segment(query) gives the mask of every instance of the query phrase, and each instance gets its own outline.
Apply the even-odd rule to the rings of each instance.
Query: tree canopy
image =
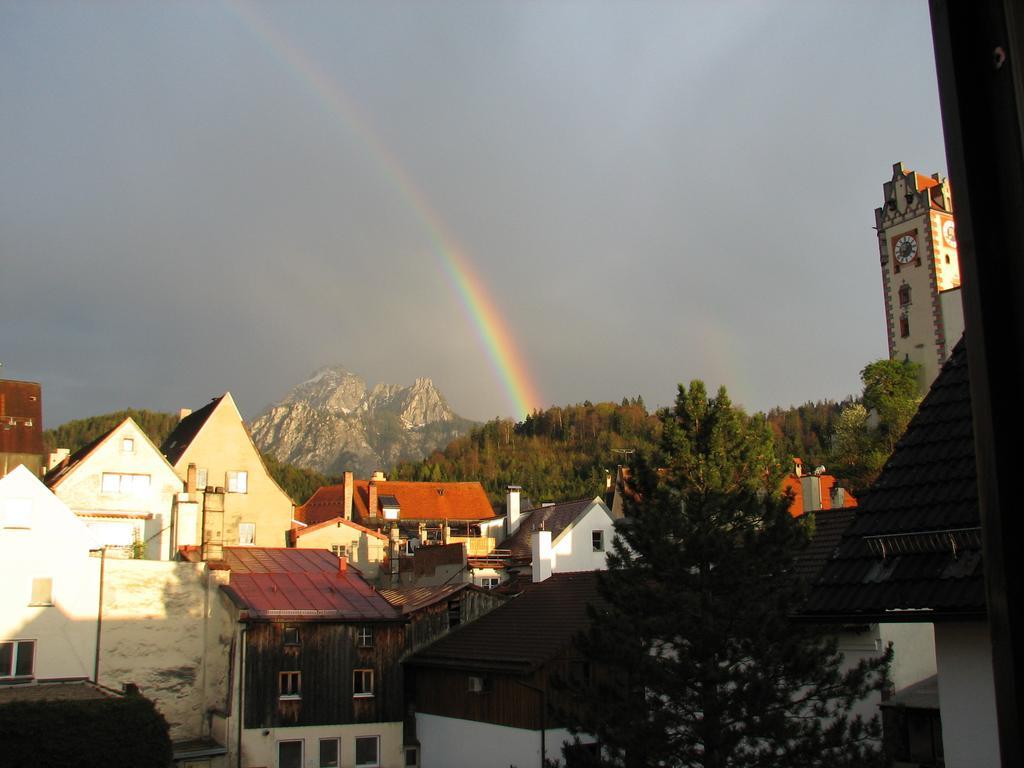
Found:
[[[882,359],[869,364],[861,371],[861,379],[864,386],[861,401],[851,403],[844,407],[836,421],[832,439],[831,462],[834,472],[847,479],[855,493],[861,493],[872,485],[916,411],[922,399],[919,390],[920,365],[911,362]]]
[[[590,686],[572,684],[579,709],[575,730],[596,735],[603,747],[602,757],[567,749],[569,765],[738,767],[871,765],[879,759],[878,722],[865,723],[849,714],[852,704],[884,684],[887,656],[843,671],[834,636],[817,627],[791,623],[790,614],[800,605],[805,588],[794,572],[794,561],[807,542],[807,529],[788,515],[788,500],[778,494],[781,473],[767,421],[732,406],[724,389],[709,398],[701,381],[680,388],[673,410],[662,412],[663,427],[659,450],[639,462],[635,475],[641,500],[627,499],[627,517],[621,524],[599,586],[603,604],[593,610],[591,628],[578,639],[579,650],[597,671]]]

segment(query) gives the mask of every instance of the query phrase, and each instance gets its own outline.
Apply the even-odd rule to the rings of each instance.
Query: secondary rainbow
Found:
[[[373,130],[371,124],[337,82],[332,80],[314,61],[273,26],[268,18],[252,5],[242,0],[226,0],[244,24],[329,111],[349,126],[367,147],[376,164],[407,204],[430,238],[431,249],[452,286],[485,351],[490,364],[516,416],[521,417],[542,406],[543,402],[516,342],[493,299],[453,236],[398,160]]]

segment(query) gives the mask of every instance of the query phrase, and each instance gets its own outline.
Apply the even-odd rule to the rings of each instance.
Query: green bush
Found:
[[[78,768],[108,768],[112,766],[131,766],[135,768],[166,768],[171,764],[172,751],[167,722],[150,701],[141,696],[118,698],[63,701],[17,701],[0,704],[0,761],[8,768],[35,768],[52,765],[74,766]]]

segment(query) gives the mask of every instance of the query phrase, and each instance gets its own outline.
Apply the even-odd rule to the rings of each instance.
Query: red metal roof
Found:
[[[346,562],[326,550],[225,547],[224,560],[231,567],[230,583],[223,588],[247,618],[306,620],[400,620],[400,613],[368,584],[356,569],[346,567]]]
[[[251,547],[225,547],[223,551],[223,559],[228,568],[234,573],[297,573],[304,572],[337,571],[339,566],[339,558],[326,549],[310,549]]]

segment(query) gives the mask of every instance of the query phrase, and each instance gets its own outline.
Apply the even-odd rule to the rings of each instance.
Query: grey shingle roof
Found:
[[[532,558],[530,532],[542,529],[552,532],[552,539],[556,538],[566,528],[592,503],[593,499],[582,499],[533,509],[524,513],[517,530],[498,545],[498,549],[509,549],[513,558]]]
[[[824,565],[802,614],[832,619],[893,620],[935,620],[984,616],[985,606],[972,419],[966,350],[962,339],[941,371],[872,489],[865,495],[831,559]]]

